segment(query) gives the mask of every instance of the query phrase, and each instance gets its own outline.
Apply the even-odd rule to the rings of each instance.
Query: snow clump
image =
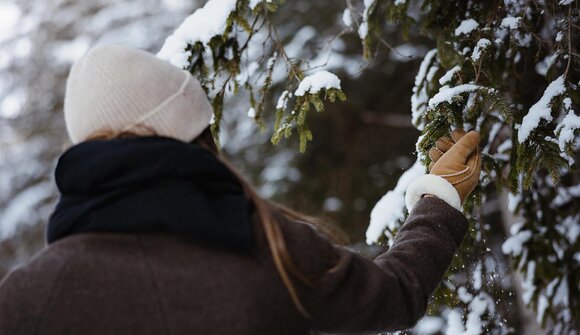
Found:
[[[351,27],[353,23],[352,16],[352,14],[350,8],[346,8],[343,13],[342,18],[343,24],[347,27]]]
[[[549,84],[540,100],[533,105],[523,119],[518,132],[518,139],[519,143],[524,143],[534,129],[538,128],[541,119],[551,122],[552,120],[551,109],[551,103],[554,98],[565,93],[564,76],[562,75]]]
[[[287,107],[288,100],[292,97],[292,93],[290,91],[286,90],[280,95],[280,96],[277,102],[276,109],[276,110],[283,109],[285,110]]]
[[[461,22],[459,26],[455,29],[455,36],[459,36],[463,34],[469,34],[479,26],[479,24],[473,19],[466,19]]]
[[[570,165],[574,165],[574,158],[566,153],[566,146],[572,142],[574,147],[573,149],[574,151],[577,144],[573,142],[576,140],[575,131],[580,128],[580,116],[575,115],[575,111],[568,107],[569,111],[559,124],[554,132],[557,137],[560,150],[560,154],[563,158],[567,160]],[[564,98],[564,104],[566,107],[571,106],[571,98]]]
[[[322,89],[340,89],[340,79],[334,74],[330,72],[326,71],[320,71],[312,75],[305,77],[300,83],[297,89],[294,93],[295,96],[303,96],[307,93],[314,94],[318,93]]]
[[[227,26],[227,20],[230,15],[236,8],[236,0],[209,0],[203,7],[198,9],[188,17],[184,21],[175,31],[172,35],[167,38],[160,51],[158,52],[157,57],[168,61],[175,66],[182,68],[189,66],[189,58],[191,55],[191,51],[186,51],[187,46],[200,42],[206,47],[214,36],[223,34]]]
[[[429,108],[433,109],[442,103],[446,102],[447,103],[451,103],[454,98],[464,93],[472,92],[477,90],[481,88],[480,86],[473,84],[463,84],[454,87],[444,86],[440,88],[439,92],[432,97],[428,102]]]
[[[461,66],[457,65],[456,65],[445,73],[439,80],[440,85],[444,85],[451,81],[454,75],[461,70]]]
[[[471,58],[474,62],[478,62],[481,57],[481,54],[483,50],[484,50],[491,45],[491,41],[485,38],[481,38],[478,42],[476,46],[473,51]]]
[[[523,249],[523,244],[529,240],[532,236],[532,232],[528,230],[523,230],[508,238],[502,245],[502,252],[507,255],[518,256],[522,253]]]
[[[507,28],[511,30],[516,30],[519,26],[519,22],[520,24],[521,17],[516,17],[508,16],[504,18],[501,23],[501,27]]]
[[[418,72],[415,78],[415,81],[411,98],[412,122],[413,124],[417,125],[421,117],[425,112],[428,101],[427,84],[423,84],[427,78],[429,73],[428,72],[429,68],[437,68],[437,66],[432,66],[433,61],[437,58],[437,49],[431,49],[425,56],[421,64]],[[416,127],[420,130],[424,129],[421,124]]]
[[[418,159],[412,167],[402,174],[397,183],[394,189],[386,193],[376,204],[370,214],[370,223],[366,233],[366,242],[369,244],[376,243],[381,236],[385,232],[391,231],[397,228],[397,222],[404,219],[405,197],[405,192],[409,184],[417,178],[425,174],[425,168]]]
[[[374,4],[376,0],[364,0],[364,6],[363,19],[358,29],[359,37],[363,40],[365,39],[368,33],[368,18],[370,7]]]
[[[264,2],[270,3],[273,1],[271,0],[250,0],[249,5],[250,9],[253,10],[260,4]]]

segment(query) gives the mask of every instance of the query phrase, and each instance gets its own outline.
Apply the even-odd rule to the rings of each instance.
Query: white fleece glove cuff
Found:
[[[433,174],[426,174],[416,179],[408,186],[405,197],[405,200],[407,208],[410,213],[415,205],[421,198],[425,194],[431,194],[439,198],[458,210],[461,210],[461,201],[458,193],[456,190],[448,181],[441,177]]]

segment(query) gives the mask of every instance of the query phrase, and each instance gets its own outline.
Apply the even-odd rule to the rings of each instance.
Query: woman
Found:
[[[439,283],[466,231],[466,219],[458,209],[479,180],[478,133],[455,131],[450,138],[442,138],[430,153],[434,163],[429,174],[416,180],[407,191],[406,200],[410,216],[397,235],[393,247],[373,261],[331,244],[307,218],[263,199],[220,157],[208,129],[212,110],[201,87],[190,74],[141,51],[118,46],[100,46],[90,52],[73,66],[68,80],[64,111],[68,134],[74,145],[60,157],[55,174],[61,198],[47,226],[48,247],[24,266],[11,272],[0,286],[0,334],[309,334],[312,330],[327,332],[368,332],[409,328],[424,314],[429,297]]]

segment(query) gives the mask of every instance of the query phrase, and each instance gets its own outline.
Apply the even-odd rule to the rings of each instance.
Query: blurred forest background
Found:
[[[416,73],[422,58],[435,44],[411,29],[407,40],[403,40],[395,25],[369,61],[363,60],[361,42],[356,33],[347,33],[343,22],[344,0],[322,1],[294,0],[285,3],[272,17],[291,57],[319,60],[320,64],[310,64],[331,70],[341,78],[342,90],[348,94],[347,102],[327,105],[325,112],[310,114],[309,125],[315,136],[304,154],[298,152],[295,138],[273,146],[270,142],[271,132],[261,132],[248,114],[247,98],[233,98],[226,101],[221,136],[224,153],[253,181],[263,195],[306,213],[324,218],[344,231],[352,248],[368,255],[378,251],[364,243],[370,212],[377,201],[395,185],[402,172],[415,162],[415,145],[419,132],[411,124],[410,99]],[[58,197],[53,177],[56,160],[68,145],[62,111],[65,82],[71,63],[93,46],[105,43],[117,43],[157,52],[165,39],[202,1],[180,0],[148,0],[125,2],[110,0],[81,1],[67,0],[0,0],[0,279],[12,268],[23,263],[45,246],[45,225]],[[500,247],[506,235],[506,213],[499,198],[488,201],[481,220],[492,227],[489,244],[506,291],[505,302],[500,306],[503,320],[517,333],[535,331],[535,319],[523,310],[516,295],[510,265]],[[274,81],[274,94],[267,103],[272,110],[283,88]]]

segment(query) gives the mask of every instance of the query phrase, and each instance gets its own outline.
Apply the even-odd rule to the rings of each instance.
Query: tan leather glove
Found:
[[[458,129],[452,132],[451,137],[443,137],[436,142],[436,146],[429,151],[429,157],[433,160],[430,169],[430,173],[440,176],[452,184],[457,191],[462,203],[478,184],[481,168],[481,154],[479,148],[480,137],[478,132],[472,131],[466,134],[464,130]]]
[[[433,162],[430,167],[430,173],[417,178],[409,185],[405,198],[406,205],[410,213],[416,203],[426,194],[433,195],[443,200],[456,209],[461,211],[461,205],[466,198],[478,184],[481,166],[481,155],[478,147],[480,140],[479,133],[472,131],[466,134],[463,130],[454,130],[450,137],[444,137],[438,140],[435,147],[429,151],[429,155]]]

